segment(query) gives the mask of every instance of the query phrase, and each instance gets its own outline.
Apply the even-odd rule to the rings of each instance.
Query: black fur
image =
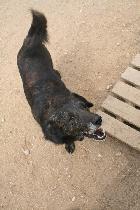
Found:
[[[88,131],[90,122],[97,126],[101,124],[101,117],[96,114],[90,112],[89,108],[93,106],[93,104],[89,102],[83,97],[75,93],[72,93],[65,85],[61,79],[61,75],[58,71],[54,69],[50,53],[45,46],[44,43],[48,41],[47,26],[47,21],[44,15],[31,9],[33,20],[27,36],[24,41],[23,45],[20,50],[17,57],[17,62],[20,74],[23,82],[23,86],[26,97],[28,102],[30,106],[34,117],[40,125],[44,134],[46,138],[57,144],[65,144],[65,147],[68,152],[72,153],[75,149],[74,140],[82,140]]]

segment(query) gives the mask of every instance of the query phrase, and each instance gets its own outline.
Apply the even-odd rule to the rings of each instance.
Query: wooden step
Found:
[[[137,87],[139,87],[140,89],[140,71],[137,70],[130,67],[129,66],[121,76],[121,78]]]
[[[123,123],[107,114],[101,111],[98,112],[98,113],[103,119],[103,126],[107,133],[121,141],[136,149],[140,151],[140,132]]]
[[[138,90],[138,89],[127,84],[121,81],[119,81],[114,87],[112,90],[113,93],[127,101],[132,103],[137,106],[140,107],[140,90]]]
[[[114,96],[108,96],[106,100],[104,102],[102,106],[104,109],[113,114],[130,123],[139,128],[140,128],[140,110],[137,109],[128,104],[123,102],[118,99],[113,97]]]
[[[121,81],[117,82],[117,83],[112,90],[112,91],[111,95],[109,95],[102,105],[102,107],[103,111],[99,111],[99,113],[103,118],[103,126],[107,133],[116,138],[126,143],[140,151],[140,54],[138,54],[131,63],[133,67],[128,67],[125,71],[121,76]]]
[[[134,59],[133,59],[131,63],[134,67],[139,68],[140,68],[140,54],[137,54]]]

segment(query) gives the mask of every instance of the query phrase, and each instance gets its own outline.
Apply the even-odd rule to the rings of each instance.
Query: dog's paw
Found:
[[[73,143],[69,144],[67,144],[66,143],[65,148],[67,152],[72,154],[75,150],[75,144]]]
[[[84,136],[82,135],[80,136],[79,136],[78,140],[81,141],[83,141],[84,140]]]

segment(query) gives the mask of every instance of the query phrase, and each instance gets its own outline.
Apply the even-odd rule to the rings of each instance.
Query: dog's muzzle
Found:
[[[85,134],[86,136],[90,138],[94,138],[96,140],[104,140],[106,137],[106,133],[103,128],[100,127],[102,126],[97,126],[91,123],[90,123],[88,127],[88,130]]]

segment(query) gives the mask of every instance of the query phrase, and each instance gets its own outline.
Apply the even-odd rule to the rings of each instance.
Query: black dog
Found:
[[[93,106],[93,104],[89,102],[83,97],[79,95],[68,90],[65,85],[61,79],[61,75],[58,71],[54,69],[52,61],[51,56],[44,44],[44,43],[48,41],[47,26],[47,21],[44,15],[31,9],[33,20],[27,36],[24,41],[23,45],[18,54],[17,58],[17,62],[20,73],[23,83],[24,91],[28,102],[31,108],[34,117],[40,125],[44,134],[46,138],[57,144],[65,144],[66,150],[70,153],[74,152],[75,148],[74,141],[79,140],[83,140],[84,136],[93,137],[100,140],[105,138],[105,134],[100,127],[102,122],[102,118],[98,115],[90,112],[89,108]]]

